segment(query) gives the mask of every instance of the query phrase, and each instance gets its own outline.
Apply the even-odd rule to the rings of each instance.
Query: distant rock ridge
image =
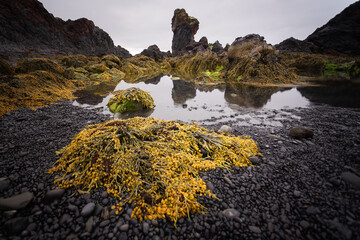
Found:
[[[357,1],[346,8],[323,26],[317,29],[303,41],[292,38],[287,39],[277,45],[276,48],[284,52],[298,52],[331,53],[342,53],[354,55],[360,55],[360,1]]]
[[[122,57],[130,57],[131,55],[127,50],[119,46],[115,46],[110,36],[91,21],[85,18],[81,18],[74,21],[70,20],[65,21],[50,14],[38,0],[12,0],[10,1],[0,1],[0,55],[5,56],[14,52],[29,52],[49,54],[74,54],[95,55],[99,56],[109,54],[113,54]]]

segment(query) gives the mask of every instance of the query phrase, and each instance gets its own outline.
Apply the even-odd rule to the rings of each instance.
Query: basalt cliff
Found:
[[[104,31],[98,27],[90,20],[83,18],[78,19],[74,21],[70,20],[65,21],[55,17],[47,11],[39,1],[35,0],[12,0],[10,1],[0,1],[0,56],[10,58],[16,53],[23,55],[34,53],[36,54],[40,53],[46,55],[58,55],[81,54],[94,56],[112,54],[122,57],[131,57],[130,53],[125,49],[119,46],[115,46],[110,36]]]

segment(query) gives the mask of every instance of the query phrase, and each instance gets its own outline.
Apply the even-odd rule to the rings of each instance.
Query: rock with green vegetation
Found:
[[[58,74],[63,74],[65,70],[63,67],[62,67],[56,62],[52,60],[44,58],[29,58],[25,59],[19,60],[15,68],[16,73],[26,73],[35,72],[33,71],[41,70]]]
[[[14,74],[14,70],[10,64],[5,60],[1,58],[0,59],[0,76],[3,75],[10,75]]]
[[[155,107],[153,98],[151,97],[149,93],[143,91],[137,88],[130,88],[128,89],[115,92],[115,96],[110,99],[107,105],[109,107],[110,111],[116,113],[116,112],[121,113],[129,112],[138,111],[146,109],[152,109]]]
[[[359,62],[353,61],[345,63],[341,64],[338,64],[330,62],[325,62],[324,70],[323,75],[326,77],[336,77],[347,78],[356,77],[360,75],[360,73]]]

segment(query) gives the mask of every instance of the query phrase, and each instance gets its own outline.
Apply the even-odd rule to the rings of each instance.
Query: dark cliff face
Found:
[[[176,55],[180,55],[184,51],[186,47],[194,42],[194,36],[198,30],[199,28],[199,22],[196,18],[190,17],[188,15],[184,9],[177,9],[174,11],[174,15],[172,19],[172,30],[174,34],[173,36],[172,45],[172,54],[176,56]]]
[[[5,55],[13,51],[17,52],[28,51],[50,54],[73,54],[96,55],[114,54],[120,57],[131,57],[130,53],[119,46],[115,46],[111,38],[106,32],[99,28],[90,20],[83,18],[73,21],[72,20],[64,21],[60,18],[56,18],[45,9],[42,4],[36,0],[12,0],[10,1],[0,1],[0,53]]]
[[[304,52],[311,53],[309,52],[320,53],[343,53],[353,55],[360,55],[360,0],[346,8],[340,13],[333,18],[325,25],[317,29],[303,41],[291,38],[285,40],[276,46],[276,48],[284,52]]]
[[[335,51],[343,53],[360,55],[360,1],[352,4],[346,8],[339,14],[333,18],[326,24],[307,37],[306,41],[314,43],[315,45],[319,47],[321,52],[326,52]]]

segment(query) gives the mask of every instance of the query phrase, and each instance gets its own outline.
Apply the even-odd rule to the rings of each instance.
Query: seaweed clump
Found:
[[[54,168],[50,169],[49,173],[62,173],[54,179],[59,188],[66,188],[73,187],[87,191],[102,186],[106,187],[108,193],[114,195],[119,201],[117,205],[112,207],[118,215],[126,203],[135,205],[131,217],[141,220],[169,217],[175,224],[179,218],[188,216],[192,213],[204,213],[204,208],[197,200],[199,196],[217,197],[206,188],[206,184],[199,176],[200,172],[219,167],[229,169],[232,165],[240,167],[250,165],[249,157],[258,154],[257,146],[253,140],[246,136],[240,137],[228,134],[221,134],[201,127],[195,123],[188,125],[174,121],[164,121],[153,118],[143,118],[137,117],[126,120],[115,120],[89,126],[78,134],[70,144],[59,151],[60,158]]]
[[[121,113],[141,110],[146,109],[152,109],[155,107],[153,98],[152,98],[150,94],[138,88],[133,88],[128,89],[115,92],[115,96],[110,99],[107,105],[109,108],[111,112],[117,112]]]

